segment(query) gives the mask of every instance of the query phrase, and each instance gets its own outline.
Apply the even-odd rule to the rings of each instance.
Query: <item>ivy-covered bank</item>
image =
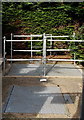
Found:
[[[57,35],[72,35],[74,31],[76,34],[76,38],[74,39],[79,39],[83,40],[84,38],[84,2],[74,2],[68,3],[58,2],[60,3],[54,2],[17,2],[3,2],[3,17],[2,15],[3,21],[3,35],[5,35],[8,37],[10,37],[10,33],[23,34],[44,34],[42,33]],[[81,43],[76,43],[76,54],[77,58],[84,59],[84,43],[80,44]],[[72,47],[74,47],[73,45]]]

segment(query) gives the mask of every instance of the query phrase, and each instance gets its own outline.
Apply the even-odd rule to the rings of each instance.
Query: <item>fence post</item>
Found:
[[[3,73],[5,76],[5,54],[6,56],[5,47],[6,37],[5,36],[3,37],[4,41],[4,56],[3,67]]]
[[[43,73],[45,77],[46,73],[46,37],[44,32],[43,37],[43,71],[45,73]]]
[[[32,57],[32,33],[31,35],[31,59]]]
[[[12,58],[12,49],[13,51],[12,46],[12,42],[13,34],[11,32],[11,60]],[[11,62],[12,64],[12,61]]]
[[[75,33],[73,33],[73,39],[75,40]],[[76,54],[74,52],[74,61],[76,58]],[[74,62],[74,66],[76,64],[75,60]],[[75,46],[75,41],[74,43]]]
[[[50,43],[50,48],[52,48],[52,42],[51,40]],[[50,52],[50,56],[52,54],[51,50]],[[51,39],[52,41],[52,33],[51,35]]]

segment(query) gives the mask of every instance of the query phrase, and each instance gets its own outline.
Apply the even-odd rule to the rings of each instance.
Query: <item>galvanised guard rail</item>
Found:
[[[49,50],[51,56],[51,52],[54,51],[54,52],[61,51],[66,51],[70,52],[68,51],[73,51],[73,49],[47,49],[47,41],[51,42],[50,43],[50,46],[52,46],[52,42],[54,41],[57,42],[61,41],[59,42],[82,42],[80,43],[84,42],[84,40],[75,40],[75,33],[72,34],[74,35],[68,36],[69,35],[59,36],[52,36],[52,34],[45,34],[45,33],[42,35],[43,34],[39,35],[32,35],[34,34],[28,35],[13,35],[11,32],[11,39],[9,40],[8,41],[4,35],[3,39],[4,37],[4,54],[3,58],[4,66],[4,75],[5,73],[5,69],[6,61],[10,61],[12,63],[14,61],[42,61],[43,65],[43,73],[44,71],[43,76],[47,75],[46,74],[46,62],[49,61],[71,61],[71,62],[73,61],[74,63],[78,61],[80,62],[84,62],[84,60],[75,59],[76,57],[74,52],[74,59],[47,59],[46,55],[46,51],[47,53]],[[13,42],[26,42],[29,41],[31,42],[31,49],[29,50],[13,50]],[[14,59],[12,58],[13,54],[13,51],[18,52],[31,52],[31,58],[29,59]],[[9,59],[6,58],[6,42],[11,42],[11,58]],[[32,42],[43,42],[43,49],[37,50],[33,50],[33,46]],[[33,52],[43,52],[42,59],[34,59],[32,58],[33,54]],[[55,38],[68,38],[71,37],[74,39],[72,40],[66,40],[60,39],[62,40],[58,39],[52,39]],[[27,39],[28,40],[23,39],[21,40],[13,39],[13,37],[16,38],[25,38],[29,37],[30,38],[29,40]],[[38,38],[42,38],[43,39],[37,40],[38,39],[33,39],[33,37],[36,38],[34,37]]]

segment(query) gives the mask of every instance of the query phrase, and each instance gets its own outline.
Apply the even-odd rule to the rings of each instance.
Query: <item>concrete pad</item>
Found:
[[[50,87],[36,86],[30,86],[26,87],[18,86],[14,86],[7,105],[6,104],[5,112],[8,113],[6,112],[17,113],[33,113],[31,114],[35,113],[38,114],[36,113],[43,114],[68,114],[68,110],[65,104],[65,101],[63,96],[62,95],[61,91],[59,87],[55,87],[49,86]]]
[[[44,70],[40,67],[43,67],[39,65],[41,64],[12,64],[12,66],[9,73],[7,74],[10,75],[19,75],[17,76],[21,75],[25,76],[23,75],[32,76],[38,76],[42,75],[42,70]]]
[[[54,68],[53,66],[49,72],[48,71],[47,69],[47,76],[80,76],[81,78],[82,74],[79,70],[80,69],[78,69],[72,64],[56,64],[55,66],[54,64]]]
[[[12,64],[12,68],[11,68],[9,73],[7,74],[10,76],[43,76],[43,68],[42,64]],[[81,77],[82,75],[82,73],[78,70],[80,69],[78,69],[72,64],[53,64],[55,65],[51,64],[47,64],[46,67],[46,76],[72,76],[70,77],[74,76],[72,77],[76,76]]]

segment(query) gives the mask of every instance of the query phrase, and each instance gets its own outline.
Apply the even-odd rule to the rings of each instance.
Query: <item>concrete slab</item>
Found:
[[[8,74],[10,76],[43,76],[43,66],[40,64],[12,64],[12,68],[10,70]],[[81,77],[82,75],[82,73],[78,70],[80,69],[78,69],[72,64],[57,64],[53,65],[51,64],[47,64],[46,67],[46,76],[74,76],[72,77],[76,76]]]
[[[43,67],[39,65],[41,64],[12,64],[12,66],[8,74],[9,75],[19,75],[17,76],[21,75],[34,76],[38,76],[42,75],[42,70],[44,70],[40,67]]]
[[[40,86],[30,86],[26,87],[20,86],[14,86],[7,105],[6,106],[5,112],[8,113],[6,112],[19,113],[27,113],[34,114],[32,113],[47,114],[68,114],[68,110],[65,104],[64,97],[62,95],[61,91],[59,87],[54,87],[50,86],[46,87]]]
[[[78,69],[72,64],[56,64],[56,66],[55,64],[53,68],[52,66],[50,70],[49,73],[47,69],[47,76],[80,76],[81,78],[82,74],[79,70],[80,69]]]

